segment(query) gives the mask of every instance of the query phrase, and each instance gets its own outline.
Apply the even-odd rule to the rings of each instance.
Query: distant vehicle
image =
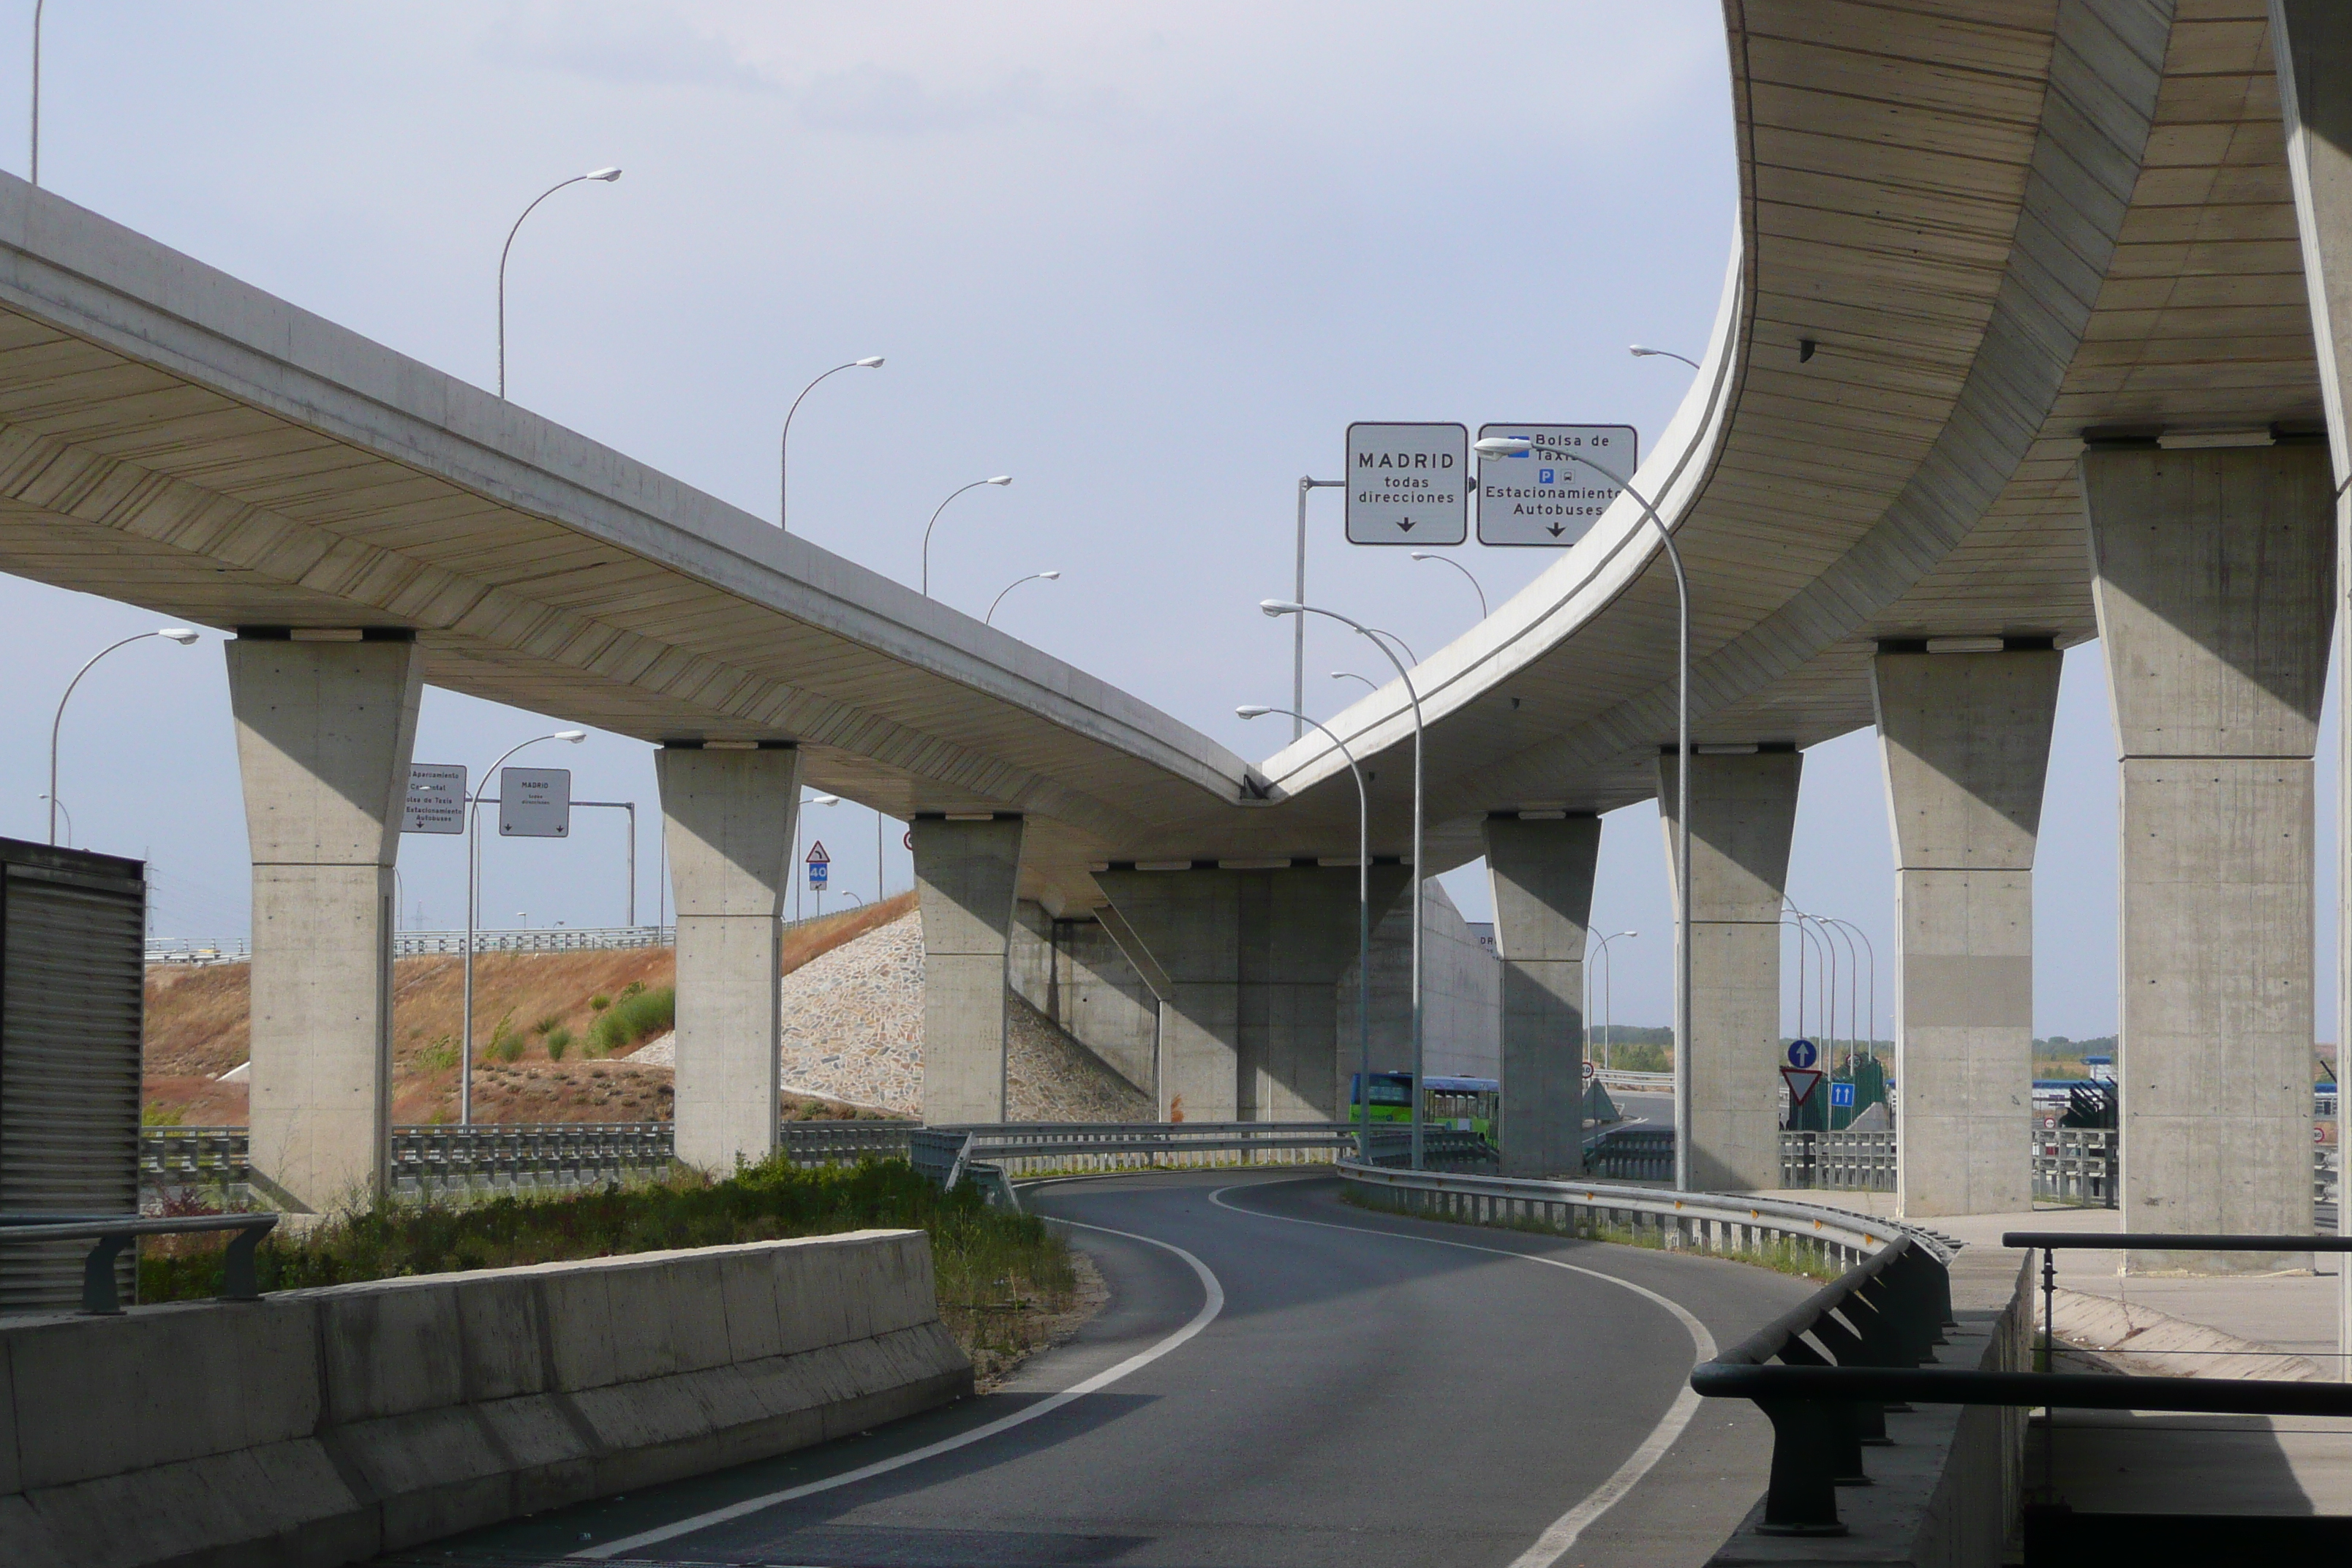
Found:
[[[1500,1085],[1497,1079],[1433,1076],[1427,1079],[1423,1114],[1424,1126],[1472,1131],[1491,1142],[1499,1111]],[[1412,1077],[1409,1072],[1375,1072],[1370,1079],[1370,1120],[1374,1122],[1409,1123],[1411,1120]],[[1360,1118],[1363,1097],[1360,1075],[1350,1075],[1350,1122]]]

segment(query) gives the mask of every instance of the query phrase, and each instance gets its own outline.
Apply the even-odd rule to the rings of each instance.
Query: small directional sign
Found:
[[[1786,1055],[1790,1067],[1797,1068],[1811,1068],[1818,1058],[1818,1052],[1812,1041],[1801,1037],[1791,1041],[1787,1049]]]
[[[1830,1086],[1830,1104],[1832,1109],[1852,1109],[1855,1101],[1855,1085],[1850,1082],[1832,1082]]]
[[[1823,1076],[1820,1070],[1809,1068],[1783,1068],[1779,1070],[1788,1087],[1792,1105],[1801,1107],[1819,1085]]]
[[[830,856],[820,840],[812,845],[805,858],[809,889],[822,891],[828,884]]]
[[[1351,544],[1450,546],[1462,544],[1467,537],[1467,502],[1471,480],[1467,428],[1461,424],[1356,423],[1347,428],[1346,533]]]
[[[505,767],[499,771],[499,832],[502,837],[568,837],[572,772],[566,769]]]
[[[467,770],[463,764],[411,764],[403,817],[402,832],[456,835],[464,833],[467,799]]]
[[[1517,424],[1490,424],[1480,426],[1479,438],[1511,437],[1528,440],[1530,448],[1523,454],[1479,458],[1477,476],[1477,535],[1482,545],[1564,547],[1578,542],[1622,491],[1603,471],[1629,479],[1637,464],[1638,435],[1632,426]]]

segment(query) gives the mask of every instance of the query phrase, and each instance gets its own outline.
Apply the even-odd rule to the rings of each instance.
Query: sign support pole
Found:
[[[1292,602],[1306,604],[1307,536],[1307,503],[1309,490],[1318,488],[1339,488],[1345,480],[1319,480],[1303,475],[1298,481],[1297,510],[1295,590]],[[1299,616],[1294,622],[1293,741],[1302,740],[1305,727],[1303,668],[1305,616]]]

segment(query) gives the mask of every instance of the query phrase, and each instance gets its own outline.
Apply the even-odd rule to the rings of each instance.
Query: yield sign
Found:
[[[1819,1084],[1824,1075],[1820,1069],[1784,1067],[1779,1069],[1788,1087],[1792,1105],[1802,1106]]]

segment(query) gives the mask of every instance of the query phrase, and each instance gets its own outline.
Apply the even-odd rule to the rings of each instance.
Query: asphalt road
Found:
[[[1032,1210],[1096,1228],[1071,1231],[1110,1281],[1113,1300],[1071,1343],[1032,1363],[1007,1390],[793,1456],[516,1522],[397,1559],[440,1564],[544,1563],[587,1552],[616,1562],[869,1565],[1165,1564],[1359,1568],[1704,1563],[1764,1487],[1770,1429],[1750,1405],[1682,1398],[1704,1336],[1727,1345],[1808,1293],[1807,1282],[1717,1260],[1370,1214],[1341,1203],[1332,1178],[1224,1172],[1121,1177],[1027,1188]],[[1045,1406],[1042,1413],[949,1450],[890,1468],[895,1460]],[[1096,1390],[1055,1404],[1055,1395],[1157,1349],[1160,1353]],[[788,1501],[746,1507],[776,1492],[814,1487]]]

